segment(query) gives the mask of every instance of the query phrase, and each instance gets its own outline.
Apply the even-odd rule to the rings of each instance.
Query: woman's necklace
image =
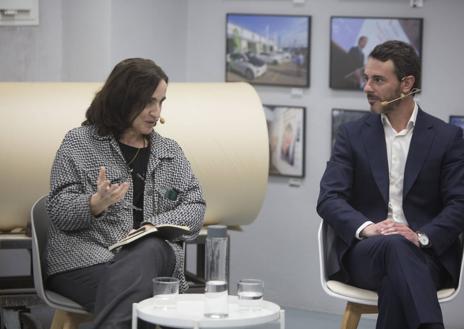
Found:
[[[143,147],[141,148],[137,148],[137,150],[135,154],[132,158],[127,164],[130,168],[130,165],[134,162],[137,157],[139,153],[142,148],[145,148],[145,137],[143,140]]]

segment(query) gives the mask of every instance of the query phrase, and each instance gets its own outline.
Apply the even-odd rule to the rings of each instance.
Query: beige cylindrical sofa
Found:
[[[264,198],[267,184],[269,155],[266,122],[259,97],[253,87],[245,83],[170,83],[162,115],[166,119],[166,124],[155,127],[163,135],[175,139],[182,146],[202,186],[207,203],[205,224],[218,223],[230,226],[250,224],[257,216]],[[81,124],[88,106],[101,85],[100,83],[0,83],[0,111],[2,119],[0,134],[0,187],[0,231],[6,231],[26,225],[33,202],[49,191],[49,178],[51,165],[57,149],[68,130]]]

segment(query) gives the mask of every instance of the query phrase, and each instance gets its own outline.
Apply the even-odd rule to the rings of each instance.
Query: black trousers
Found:
[[[175,266],[175,255],[171,247],[163,240],[152,236],[148,236],[122,248],[110,262],[76,270],[55,274],[47,279],[47,288],[63,295],[79,303],[95,315],[94,328],[103,329],[109,328],[116,329],[127,329],[131,328],[132,308],[132,303],[151,297],[153,289],[152,278],[159,276],[171,276]]]
[[[441,310],[437,297],[437,290],[443,287],[449,280],[449,275],[433,253],[431,249],[421,249],[400,235],[392,235],[388,236],[375,236],[357,242],[345,255],[343,262],[350,276],[350,283],[358,287],[377,291],[379,296],[379,312],[376,329],[391,329],[406,328],[415,329],[425,327],[430,324],[435,324],[441,327],[443,322]]]

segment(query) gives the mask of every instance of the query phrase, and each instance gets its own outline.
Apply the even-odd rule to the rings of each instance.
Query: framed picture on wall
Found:
[[[449,119],[449,123],[457,126],[464,130],[464,116],[456,115],[450,115]]]
[[[333,148],[339,127],[343,124],[352,121],[359,119],[368,113],[370,111],[362,110],[355,110],[345,109],[334,108],[332,111],[332,117],[331,140],[331,147]]]
[[[270,161],[269,170],[269,175],[274,175],[294,177],[304,177],[305,173],[305,108],[297,106],[263,105],[266,117],[269,136]]]
[[[288,87],[309,87],[310,65],[310,38],[311,16],[285,15],[239,14],[229,13],[226,17],[226,81],[246,81],[255,85],[283,86]]]
[[[364,84],[362,78],[363,70],[369,54],[375,46],[389,40],[398,40],[403,41],[413,46],[420,58],[422,54],[422,42],[423,18],[366,17],[331,16],[330,47],[330,87],[333,89],[356,90],[362,90]]]

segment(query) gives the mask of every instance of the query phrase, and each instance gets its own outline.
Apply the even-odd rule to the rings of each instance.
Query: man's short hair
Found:
[[[391,41],[387,41],[376,46],[369,55],[369,57],[384,62],[390,60],[393,62],[396,76],[400,81],[405,77],[410,75],[415,77],[415,82],[412,88],[419,88],[421,84],[421,68],[420,59],[414,47],[404,42],[396,40]]]

